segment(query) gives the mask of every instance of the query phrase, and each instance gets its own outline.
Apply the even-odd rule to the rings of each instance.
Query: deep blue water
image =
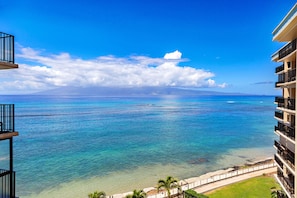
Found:
[[[20,135],[14,139],[15,170],[17,174],[17,195],[20,196],[42,191],[46,188],[54,187],[62,183],[91,177],[95,175],[102,176],[121,170],[130,170],[144,165],[191,163],[197,159],[207,159],[207,163],[214,162],[229,150],[234,149],[261,147],[272,147],[274,137],[273,128],[276,122],[273,118],[275,107],[273,103],[275,97],[261,96],[207,96],[182,98],[181,97],[126,98],[74,97],[26,96],[1,96],[0,103],[12,103],[16,104],[15,113],[15,127]],[[0,149],[0,164],[6,164],[6,149]]]

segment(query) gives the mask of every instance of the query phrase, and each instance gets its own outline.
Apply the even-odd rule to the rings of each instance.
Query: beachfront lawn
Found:
[[[204,193],[211,198],[220,198],[224,197],[233,198],[260,198],[258,197],[265,198],[271,198],[271,188],[273,187],[280,188],[279,185],[273,177],[274,176],[260,176],[258,177],[252,178],[247,180],[229,185],[218,189],[208,193]]]

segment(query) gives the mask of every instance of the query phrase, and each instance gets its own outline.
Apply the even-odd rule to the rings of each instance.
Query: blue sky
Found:
[[[258,94],[280,94],[274,87],[277,77],[274,73],[275,67],[280,64],[271,62],[271,55],[285,43],[272,42],[272,31],[296,2],[292,0],[248,0],[206,0],[109,0],[44,1],[36,0],[11,0],[0,2],[0,31],[15,35],[16,61],[20,69],[14,70],[1,71],[0,80],[2,84],[0,91],[5,94],[16,93],[30,93],[63,86],[166,86],[184,87],[226,92],[236,92]]]

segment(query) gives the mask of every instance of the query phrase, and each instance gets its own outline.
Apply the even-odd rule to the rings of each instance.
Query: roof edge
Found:
[[[297,15],[297,3],[295,3],[295,4],[290,10],[279,24],[273,31],[272,33],[275,38],[276,34],[278,34],[281,29],[288,23],[288,20],[289,22],[296,13]]]

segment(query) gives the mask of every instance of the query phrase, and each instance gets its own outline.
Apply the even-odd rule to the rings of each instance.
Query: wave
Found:
[[[9,160],[9,157],[0,157],[0,161],[4,161]]]
[[[227,101],[228,104],[234,104],[236,102],[234,101]]]

